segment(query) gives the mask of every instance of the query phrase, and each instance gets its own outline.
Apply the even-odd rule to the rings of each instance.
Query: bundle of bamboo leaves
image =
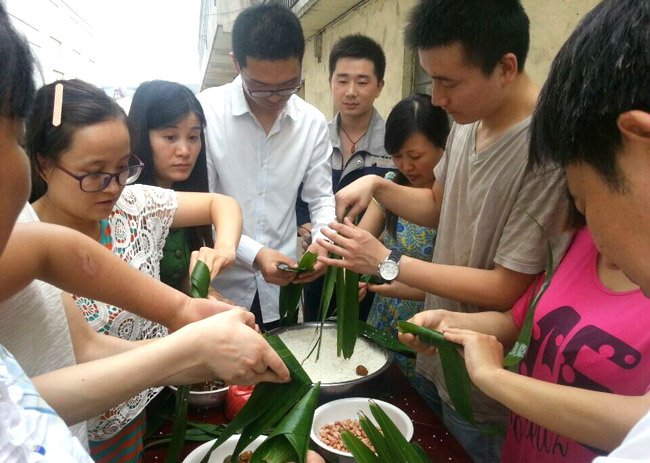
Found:
[[[360,412],[359,423],[375,450],[374,452],[349,431],[341,431],[341,440],[350,451],[358,463],[431,463],[431,459],[417,443],[409,443],[389,417],[378,404],[370,399],[369,404],[371,412],[381,430],[380,432],[375,426],[364,414]]]
[[[287,383],[261,383],[256,386],[249,400],[222,432],[202,461],[202,463],[207,463],[211,453],[230,437],[237,433],[241,434],[232,456],[232,461],[236,461],[242,451],[259,436],[272,429],[269,436],[253,454],[252,463],[284,463],[288,462],[305,463],[312,421],[318,398],[320,383],[314,384],[290,351],[276,335],[266,339],[285,362],[291,374],[291,381]]]

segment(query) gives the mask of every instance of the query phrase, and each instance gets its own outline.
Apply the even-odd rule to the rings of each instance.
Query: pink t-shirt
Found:
[[[598,391],[629,395],[643,395],[648,391],[650,384],[650,330],[647,322],[650,318],[650,301],[639,290],[617,293],[605,288],[600,281],[597,272],[598,253],[588,228],[583,228],[576,236],[567,254],[553,277],[551,285],[536,308],[532,339],[527,353],[519,367],[519,373],[544,381]],[[598,454],[575,441],[558,435],[516,414],[511,413],[501,462],[545,463],[550,462],[591,462]],[[521,327],[533,287],[513,306],[513,317],[517,325]]]

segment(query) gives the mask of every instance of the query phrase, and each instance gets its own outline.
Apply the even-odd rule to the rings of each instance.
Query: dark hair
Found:
[[[431,96],[424,94],[415,94],[398,102],[391,111],[386,121],[385,128],[385,141],[384,146],[387,153],[393,155],[399,152],[407,140],[416,133],[421,133],[435,145],[444,149],[450,129],[450,123],[447,113],[440,107],[432,105]],[[397,216],[391,212],[387,210],[385,214],[385,228],[394,238],[396,234]],[[398,171],[393,182],[402,185],[407,185],[408,181],[404,174]]]
[[[552,64],[549,76],[541,92],[531,125],[530,162],[535,168],[550,163],[562,166],[583,162],[593,167],[614,190],[625,191],[625,180],[617,167],[616,154],[621,146],[621,137],[617,122],[619,114],[632,110],[650,111],[650,2],[646,0],[605,0],[588,13],[562,47]]]
[[[279,4],[272,3],[268,4],[261,4],[247,8],[238,15],[234,23],[232,31],[232,47],[234,56],[241,67],[246,67],[247,57],[263,60],[281,60],[295,57],[302,61],[305,46],[302,28],[298,19],[291,10]]]
[[[384,77],[386,65],[386,60],[384,52],[382,48],[377,42],[366,36],[359,34],[344,36],[336,42],[332,48],[329,58],[329,76],[331,79],[339,59],[346,58],[357,58],[370,60],[374,65],[374,72],[378,81],[382,81]]]
[[[34,64],[34,60],[27,42],[16,30],[11,23],[4,6],[0,2],[0,64],[0,113],[3,117],[16,118],[25,118],[29,111],[35,94],[35,86],[32,76]]]
[[[127,125],[127,119],[123,109],[101,89],[93,85],[78,79],[72,80],[60,80],[44,86],[36,94],[33,110],[28,118],[26,126],[26,150],[31,160],[33,189],[30,202],[35,201],[45,194],[47,186],[39,174],[40,168],[38,158],[43,157],[57,161],[62,153],[70,147],[75,130],[112,119],[120,119]],[[52,125],[55,87],[58,83],[63,85],[63,94],[61,118],[61,124],[57,126]]]
[[[196,115],[200,121],[202,128],[200,135],[201,147],[196,163],[189,177],[185,181],[174,183],[171,188],[177,191],[204,192],[209,192],[204,130],[206,123],[205,115],[199,101],[189,88],[178,83],[160,80],[153,80],[141,84],[134,94],[128,117],[131,135],[131,151],[142,160],[145,165],[137,183],[155,186],[154,171],[154,158],[148,131],[173,125],[191,113]],[[189,227],[188,237],[191,250],[198,249],[202,246],[213,246],[212,226]]]
[[[519,0],[421,0],[411,12],[405,32],[406,43],[410,48],[427,49],[448,46],[456,42],[460,42],[470,63],[478,65],[486,76],[490,74],[503,56],[508,53],[512,53],[516,56],[519,70],[523,71],[529,47],[529,20]]]

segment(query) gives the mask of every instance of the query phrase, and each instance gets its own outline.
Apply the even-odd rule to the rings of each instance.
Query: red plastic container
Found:
[[[231,421],[246,403],[250,397],[255,386],[241,386],[233,385],[229,387],[226,399],[226,408],[225,413],[227,421]]]

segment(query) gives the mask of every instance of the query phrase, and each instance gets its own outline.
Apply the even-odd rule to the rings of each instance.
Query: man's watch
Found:
[[[399,273],[399,266],[402,253],[396,250],[391,250],[390,254],[384,261],[379,264],[378,269],[379,276],[387,283],[389,283],[396,279]]]

